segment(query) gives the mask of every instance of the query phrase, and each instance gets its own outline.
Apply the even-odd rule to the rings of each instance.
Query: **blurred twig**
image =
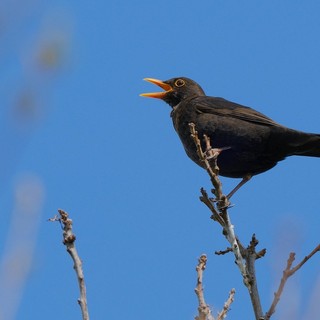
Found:
[[[63,244],[67,247],[67,251],[70,255],[74,263],[74,268],[77,275],[78,282],[80,291],[80,298],[77,300],[81,308],[82,314],[82,320],[89,320],[89,316],[87,302],[86,293],[86,289],[83,270],[82,267],[82,262],[80,258],[76,249],[75,244],[76,237],[72,230],[72,221],[73,220],[69,219],[68,213],[60,209],[58,210],[60,217],[56,216],[53,218],[49,219],[49,221],[60,221],[63,226]]]
[[[1,303],[0,310],[0,319],[11,320],[16,319],[16,315],[21,301],[23,297],[24,288],[33,269],[39,225],[45,194],[45,188],[41,179],[35,174],[28,174],[20,176],[14,190],[15,194],[14,204],[10,223],[6,240],[3,244],[3,252],[0,261],[0,299]]]

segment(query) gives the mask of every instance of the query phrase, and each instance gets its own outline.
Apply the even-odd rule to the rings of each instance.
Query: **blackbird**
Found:
[[[209,136],[212,147],[222,151],[217,158],[217,163],[220,170],[219,173],[223,176],[234,178],[242,178],[241,182],[231,193],[229,197],[242,185],[253,176],[269,170],[282,160],[289,156],[296,155],[301,156],[320,157],[320,134],[305,133],[282,126],[263,114],[251,108],[217,97],[206,96],[202,88],[194,81],[185,77],[181,77],[163,81],[150,78],[143,79],[162,88],[163,92],[140,94],[142,96],[162,99],[172,107],[171,116],[174,127],[180,138],[187,154],[194,162],[203,167],[203,162],[199,159],[194,141],[190,135],[189,123],[194,123],[200,139],[205,135]],[[202,141],[204,149],[206,144]]]

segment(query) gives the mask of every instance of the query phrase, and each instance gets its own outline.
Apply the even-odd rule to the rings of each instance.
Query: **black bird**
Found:
[[[203,163],[199,159],[194,142],[190,135],[189,123],[194,123],[200,139],[205,134],[210,137],[212,147],[223,150],[218,157],[217,162],[221,176],[243,179],[237,187],[230,193],[229,197],[242,185],[253,176],[268,170],[275,166],[278,162],[292,155],[316,157],[320,157],[320,134],[306,133],[288,128],[277,123],[263,114],[258,112],[251,108],[217,97],[206,96],[202,88],[194,81],[185,77],[180,77],[164,81],[150,78],[143,79],[157,85],[166,91],[161,92],[141,94],[142,96],[162,99],[172,107],[171,116],[174,127],[180,138],[187,154],[194,162],[203,167]]]

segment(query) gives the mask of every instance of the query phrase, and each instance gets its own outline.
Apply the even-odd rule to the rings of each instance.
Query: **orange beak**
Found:
[[[141,95],[139,96],[155,98],[161,99],[164,98],[167,93],[172,91],[174,89],[168,84],[163,82],[163,81],[151,78],[144,78],[143,80],[150,82],[160,87],[165,90],[164,92],[148,93],[139,94]]]

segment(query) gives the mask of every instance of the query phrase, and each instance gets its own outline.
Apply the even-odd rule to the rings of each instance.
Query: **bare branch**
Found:
[[[293,275],[293,274],[301,268],[313,255],[320,251],[320,244],[318,244],[315,248],[309,255],[305,256],[301,262],[296,266],[290,270],[290,274],[289,276]]]
[[[223,233],[231,245],[234,254],[236,259],[236,263],[239,268],[245,283],[250,292],[251,286],[249,280],[249,276],[246,269],[234,231],[234,227],[231,222],[230,218],[227,211],[229,205],[229,201],[222,191],[222,184],[218,176],[219,170],[217,164],[217,157],[221,150],[213,149],[210,144],[210,139],[206,136],[204,137],[207,150],[203,152],[200,139],[193,123],[190,123],[190,132],[196,146],[199,158],[205,165],[205,167],[211,179],[211,181],[214,187],[214,193],[217,198],[213,201],[209,198],[207,193],[202,187],[200,200],[209,208],[212,213],[212,219],[218,222],[223,228]],[[206,154],[209,153],[209,159],[214,161],[210,163]],[[215,206],[217,203],[217,209]]]
[[[215,254],[218,255],[224,255],[230,252],[232,252],[232,248],[230,247],[228,247],[224,250],[215,251]]]
[[[206,267],[207,257],[207,256],[203,254],[198,260],[198,264],[196,268],[197,274],[197,285],[195,289],[195,292],[198,298],[198,304],[199,302],[198,311],[199,315],[195,317],[195,320],[214,320],[214,318],[212,315],[210,308],[206,303],[204,297],[204,291],[202,283],[203,283],[203,273]]]
[[[229,294],[229,298],[228,299],[225,303],[223,309],[218,315],[218,316],[217,320],[221,320],[225,319],[232,303],[234,301],[235,289],[232,289]]]
[[[198,298],[198,304],[199,302],[198,311],[199,315],[195,317],[195,320],[214,320],[210,307],[206,304],[204,296],[203,281],[203,273],[206,267],[207,260],[207,256],[203,253],[198,260],[198,264],[196,268],[197,274],[197,285],[195,289],[196,294]],[[232,289],[229,294],[228,300],[226,301],[222,310],[218,315],[217,320],[221,320],[225,319],[230,308],[230,306],[234,300],[235,289]]]
[[[251,291],[249,292],[252,305],[255,313],[256,319],[261,319],[263,312],[260,300],[260,297],[258,289],[256,274],[255,267],[255,263],[257,259],[258,256],[255,249],[258,244],[258,240],[256,238],[254,233],[253,235],[249,245],[245,250],[241,244],[242,248],[243,255],[246,261],[246,267],[247,271],[250,276]]]
[[[75,244],[76,237],[72,230],[72,221],[66,212],[60,209],[59,208],[60,219],[57,215],[48,221],[60,221],[63,226],[63,244],[67,247],[67,251],[70,255],[74,263],[74,268],[77,276],[79,287],[80,293],[80,297],[78,300],[81,309],[82,315],[82,320],[89,320],[89,316],[87,302],[86,293],[86,289],[83,270],[82,267],[82,262],[80,258],[76,249]]]
[[[206,147],[206,151],[204,152],[194,124],[189,123],[191,136],[195,143],[200,161],[204,163],[204,167],[207,171],[209,175],[214,188],[213,194],[215,195],[215,199],[210,199],[206,191],[202,188],[200,200],[209,208],[212,214],[211,218],[222,226],[224,235],[230,244],[235,257],[235,261],[242,275],[244,283],[248,289],[249,294],[251,299],[256,319],[261,319],[263,312],[258,291],[254,265],[257,258],[263,256],[264,252],[263,250],[259,252],[259,256],[254,249],[258,243],[254,236],[248,248],[244,248],[236,236],[227,210],[230,205],[228,198],[223,194],[222,185],[218,176],[219,170],[217,163],[217,158],[219,154],[224,149],[215,149],[211,147],[210,138],[204,135],[204,143]]]
[[[201,187],[200,191],[202,195],[200,198],[200,201],[204,203],[210,210],[212,213],[211,219],[212,219],[216,221],[224,228],[226,223],[225,222],[223,218],[215,207],[213,202],[209,197],[206,191],[202,188]]]
[[[292,265],[295,259],[295,253],[291,252],[287,261],[287,265],[284,271],[283,270],[283,275],[281,279],[280,284],[277,291],[276,291],[274,295],[274,299],[270,308],[267,313],[266,313],[264,318],[265,320],[269,320],[274,313],[277,305],[280,300],[284,287],[289,277],[291,276],[297,271],[315,254],[320,251],[320,244],[315,247],[316,248],[299,263],[294,267],[292,267]]]

